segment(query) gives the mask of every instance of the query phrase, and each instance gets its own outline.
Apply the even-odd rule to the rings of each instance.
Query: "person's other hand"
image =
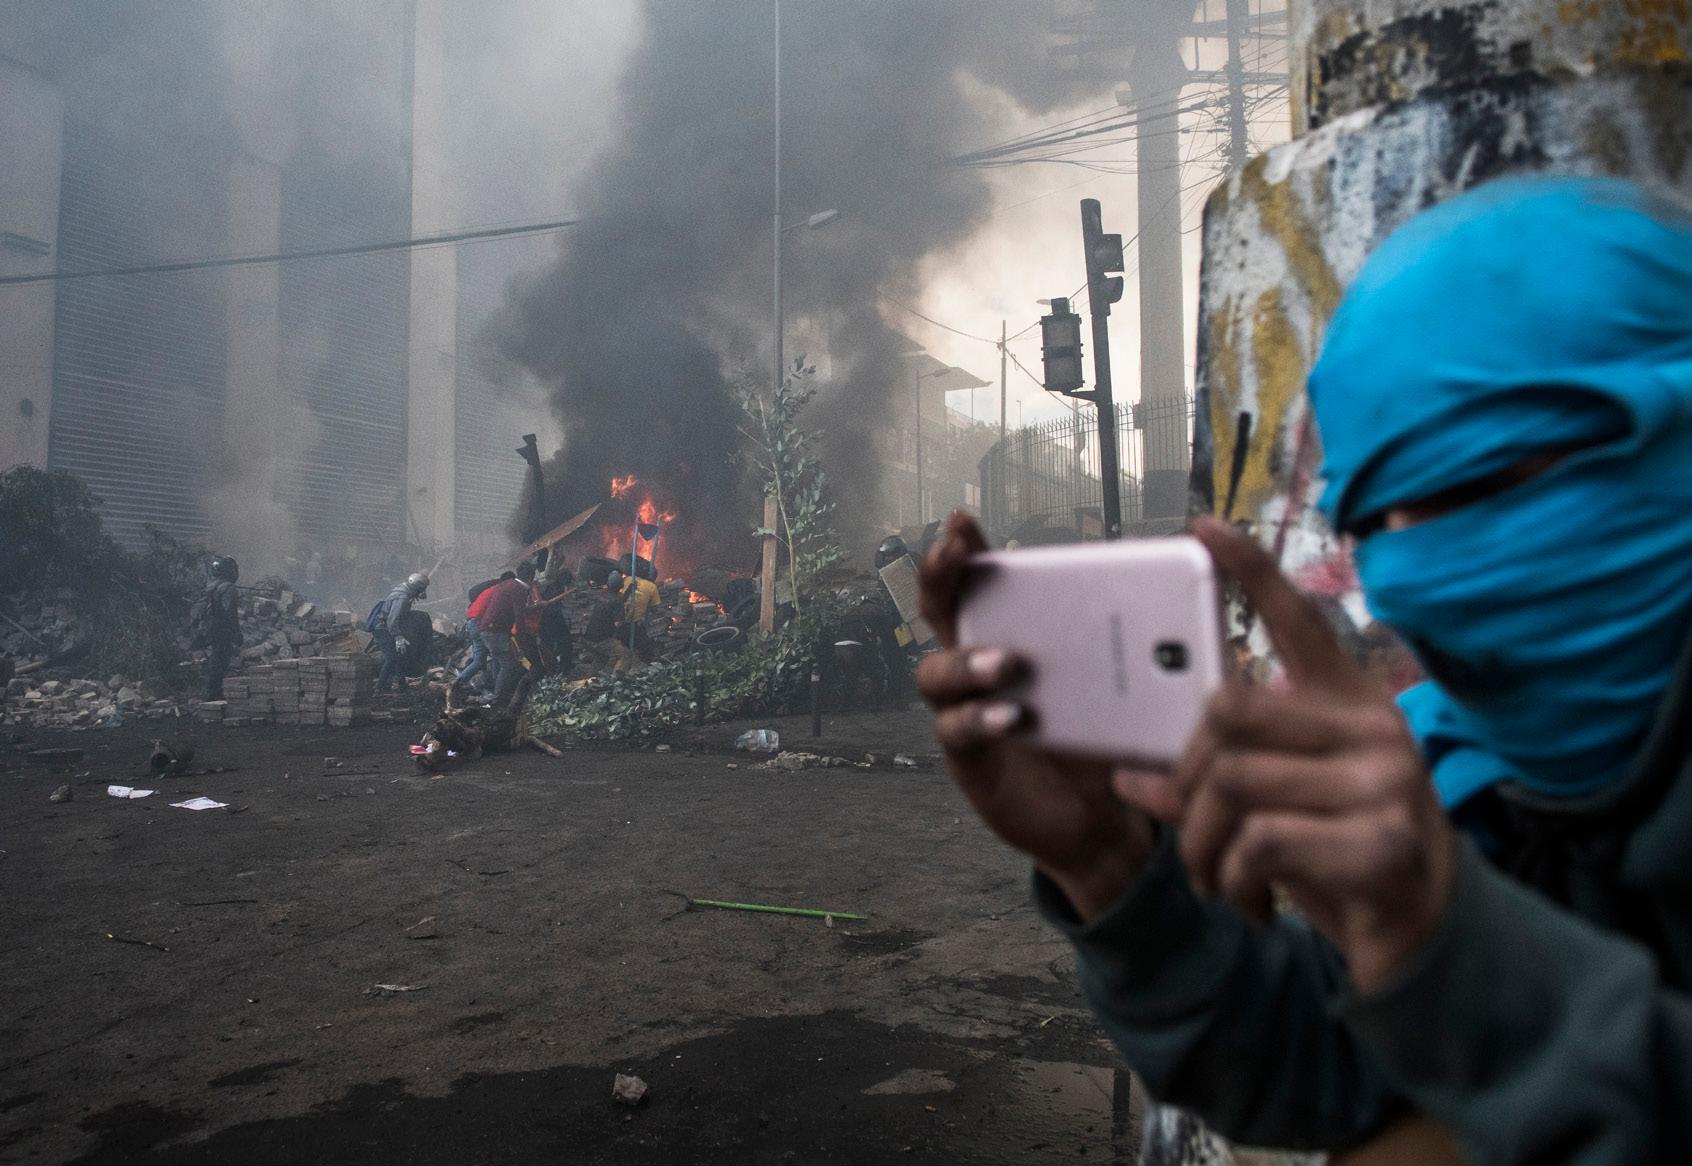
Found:
[[[409,650],[410,646],[409,640],[405,637],[395,637],[395,643],[396,651],[401,654],[405,653]]]
[[[1193,530],[1223,572],[1235,578],[1262,621],[1286,670],[1286,684],[1274,687],[1231,684],[1216,694],[1175,773],[1180,798],[1179,849],[1196,890],[1222,897],[1251,918],[1266,919],[1273,907],[1272,887],[1283,888],[1303,915],[1345,955],[1355,987],[1365,992],[1381,987],[1429,937],[1449,901],[1458,855],[1456,836],[1437,798],[1423,758],[1395,702],[1350,658],[1316,607],[1294,588],[1254,539],[1219,521],[1205,518]]]
[[[960,649],[956,641],[956,614],[971,555],[987,548],[980,530],[969,517],[956,513],[922,566],[922,612],[934,629],[943,648],[923,659],[917,671],[918,687],[936,712],[936,732],[951,774],[984,822],[1009,844],[1025,852],[1063,890],[1083,919],[1101,913],[1128,889],[1152,851],[1152,830],[1148,820],[1112,795],[1109,765],[1055,755],[1018,740],[1018,733],[1030,725],[1030,713],[1005,691],[1027,675],[1027,663],[999,648]]]

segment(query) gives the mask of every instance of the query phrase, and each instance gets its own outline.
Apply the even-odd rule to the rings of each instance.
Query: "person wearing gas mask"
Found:
[[[396,686],[402,690],[406,687],[404,659],[412,646],[408,637],[411,613],[414,602],[426,595],[429,582],[428,575],[415,571],[392,589],[384,601],[381,617],[374,630],[374,642],[381,661],[375,686],[377,692],[386,692]]]
[[[205,591],[190,613],[196,639],[202,641],[207,653],[204,668],[204,698],[209,701],[223,701],[223,685],[242,640],[239,618],[238,565],[234,557],[221,555],[213,558],[208,565],[208,581]]]
[[[1266,627],[1285,673],[1278,684],[1224,687],[1172,773],[1115,768],[1041,753],[1017,738],[1028,717],[1012,687],[1027,667],[1004,651],[955,647],[956,609],[970,554],[985,546],[974,524],[956,517],[925,567],[924,606],[947,646],[921,669],[951,772],[989,826],[1034,859],[1037,904],[1077,948],[1080,982],[1111,1037],[1157,1098],[1195,1111],[1222,1133],[1250,1145],[1338,1149],[1402,1135],[1415,1146],[1401,1161],[1610,1165],[1692,1161],[1692,531],[1692,215],[1624,180],[1538,177],[1496,181],[1421,213],[1370,256],[1333,318],[1308,388],[1324,451],[1322,512],[1350,540],[1370,610],[1409,645],[1430,679],[1395,700],[1343,651],[1317,611],[1251,538],[1213,519],[1193,529]]]

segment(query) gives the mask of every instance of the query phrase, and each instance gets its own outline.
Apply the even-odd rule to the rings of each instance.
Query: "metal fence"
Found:
[[[1097,409],[1083,402],[1070,415],[1020,429],[994,445],[980,461],[983,521],[989,536],[998,544],[1012,539],[1032,543],[1099,538],[1103,535],[1102,501],[1103,481],[1100,470]],[[1121,486],[1121,508],[1125,531],[1152,518],[1178,518],[1174,515],[1147,515],[1145,483],[1149,471],[1184,471],[1189,464],[1193,411],[1192,399],[1183,397],[1131,406],[1118,405],[1115,412]]]

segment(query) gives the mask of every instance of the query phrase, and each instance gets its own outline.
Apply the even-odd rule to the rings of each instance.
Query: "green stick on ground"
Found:
[[[689,898],[689,905],[724,909],[814,917],[832,917],[838,919],[860,921],[868,919],[866,915],[835,911],[806,908],[776,906]]]

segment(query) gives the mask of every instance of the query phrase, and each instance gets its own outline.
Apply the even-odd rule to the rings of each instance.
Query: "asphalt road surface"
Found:
[[[1025,865],[987,836],[941,771],[890,766],[893,751],[933,752],[924,720],[913,713],[832,720],[819,752],[878,756],[875,768],[768,771],[727,749],[738,726],[693,731],[666,751],[610,749],[495,755],[440,777],[417,772],[405,751],[418,728],[393,724],[352,730],[200,728],[195,763],[228,771],[148,780],[142,768],[156,725],[0,741],[0,1163],[1030,1163],[1122,1160],[1132,1137],[1130,1087],[1074,989],[1069,951],[1031,911]],[[863,923],[689,908],[690,896],[865,913]],[[84,758],[59,771],[22,762],[22,747],[80,747]],[[638,1108],[612,1102],[613,1075],[637,1074],[651,1090]],[[230,806],[198,813],[168,805],[199,794]],[[142,800],[108,797],[112,782],[160,791]],[[75,798],[55,805],[48,794],[68,782]]]

